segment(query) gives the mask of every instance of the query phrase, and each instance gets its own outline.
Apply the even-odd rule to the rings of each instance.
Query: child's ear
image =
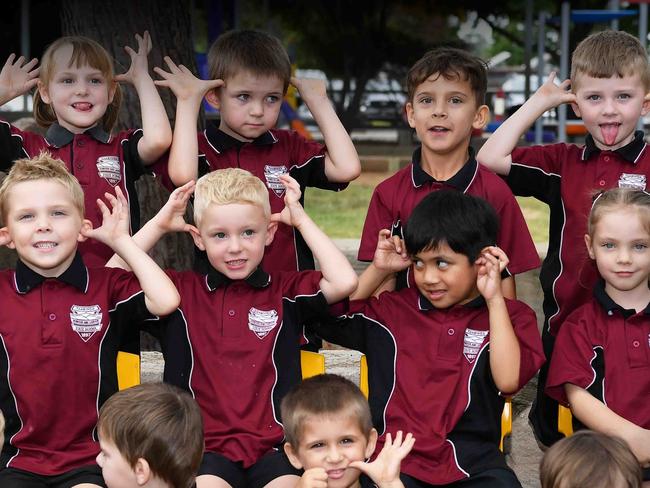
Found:
[[[278,227],[278,223],[276,222],[270,222],[267,227],[267,235],[266,237],[265,246],[269,246],[272,242],[273,240]]]
[[[296,452],[290,444],[287,441],[284,445],[284,450],[292,466],[297,469],[302,469],[303,466],[298,457]]]
[[[647,93],[644,98],[641,114],[643,115],[647,115],[650,111],[650,93]]]
[[[51,103],[51,101],[47,87],[48,86],[39,80],[37,84],[38,91],[40,96],[44,103],[49,104]]]
[[[93,229],[93,225],[91,221],[87,219],[83,219],[81,228],[78,236],[77,239],[78,242],[83,242],[87,240],[86,233],[86,232],[91,230]]]
[[[376,429],[372,428],[368,437],[368,441],[365,452],[365,458],[367,459],[371,457],[375,450],[376,444],[378,438],[378,434]]]
[[[595,252],[594,254],[591,238],[588,234],[585,234],[584,238],[588,253],[590,258],[595,260]]]
[[[200,250],[205,251],[205,246],[203,242],[203,240],[197,227],[193,226],[191,226],[189,231],[195,244]]]
[[[474,120],[472,125],[474,129],[482,129],[488,123],[490,115],[489,109],[487,105],[482,105],[477,108]]]
[[[152,477],[152,473],[149,465],[147,461],[143,458],[138,458],[135,465],[133,469],[136,481],[139,486],[144,486]]]
[[[581,117],[580,110],[578,104],[573,102],[570,104],[574,112],[577,117]]]
[[[415,128],[414,113],[413,105],[410,101],[406,103],[405,107],[407,119],[408,123],[411,128]]]
[[[5,246],[6,246],[11,249],[15,249],[15,244],[14,244],[9,232],[8,228],[6,226],[1,228],[0,229],[0,245]]]
[[[220,110],[220,99],[219,94],[218,92],[219,88],[216,88],[209,91],[208,92],[205,96],[205,98],[209,105],[218,110]]]

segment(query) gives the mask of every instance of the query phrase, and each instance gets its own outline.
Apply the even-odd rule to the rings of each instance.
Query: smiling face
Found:
[[[478,106],[470,82],[462,79],[448,79],[436,72],[415,88],[413,99],[406,106],[409,125],[415,129],[425,151],[440,155],[450,155],[459,152],[466,153],[472,130],[482,128],[487,121],[488,109],[485,105]]]
[[[358,486],[360,473],[358,469],[348,467],[352,461],[363,461],[371,456],[374,451],[377,438],[377,433],[373,428],[369,436],[362,432],[358,419],[346,412],[339,412],[328,415],[313,415],[303,421],[299,443],[296,447],[288,445],[285,449],[293,466],[299,469],[308,470],[314,468],[323,468],[328,475],[327,488],[348,488]]]
[[[53,180],[40,179],[15,183],[7,195],[7,213],[5,217],[6,227],[0,229],[2,237],[9,240],[8,247],[15,249],[23,263],[39,274],[46,277],[57,277],[67,269],[74,258],[78,243],[86,239],[81,234],[82,226],[91,227],[90,222],[82,218],[70,194],[62,184]]]
[[[641,77],[637,74],[620,77],[616,76],[608,78],[596,78],[580,73],[574,83],[577,103],[572,105],[577,115],[581,117],[586,128],[592,136],[597,147],[603,150],[614,150],[624,146],[633,140],[637,123],[642,115],[646,115],[650,109],[650,101],[647,100]]]
[[[276,76],[257,75],[245,70],[241,70],[225,80],[225,86],[210,92],[206,97],[209,103],[220,111],[220,130],[241,141],[251,141],[275,126],[279,115],[284,92],[284,81]]]
[[[54,67],[50,79],[46,85],[40,82],[38,88],[43,102],[50,105],[56,115],[58,123],[73,133],[81,133],[100,122],[113,98],[116,89],[115,84],[106,79],[102,71],[85,64],[78,66],[71,62],[73,51],[72,44],[65,44],[53,53],[52,60]]]

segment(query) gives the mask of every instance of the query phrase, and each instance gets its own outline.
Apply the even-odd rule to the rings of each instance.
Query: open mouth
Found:
[[[605,123],[599,125],[600,127],[601,133],[603,140],[607,145],[611,145],[615,144],[621,123]]]
[[[41,241],[43,242],[38,242],[33,245],[35,248],[40,249],[51,249],[57,247],[58,245],[57,243],[49,241]]]
[[[345,473],[345,468],[338,468],[340,469],[327,470],[327,472],[328,478],[333,479],[339,479],[343,477]]]
[[[89,111],[91,110],[93,106],[91,103],[87,102],[77,102],[72,104],[72,106],[75,110],[85,112],[85,111]]]
[[[449,128],[439,126],[436,126],[429,128],[429,131],[438,133],[447,132],[451,129],[447,129]]]
[[[247,260],[243,259],[236,259],[238,260],[234,260],[226,261],[226,265],[231,268],[238,268],[244,266]]]

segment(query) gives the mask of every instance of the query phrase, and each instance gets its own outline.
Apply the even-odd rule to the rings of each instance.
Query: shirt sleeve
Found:
[[[23,158],[28,156],[24,148],[23,143],[24,138],[27,134],[5,121],[0,120],[0,171],[9,171],[15,160]]]
[[[536,316],[533,310],[522,302],[508,300],[508,309],[512,325],[519,344],[520,350],[519,389],[521,389],[539,370],[545,360],[540,334],[538,329]]]
[[[393,222],[393,216],[389,204],[386,200],[387,196],[383,190],[381,183],[373,192],[368,208],[360,242],[358,254],[358,260],[368,262],[372,261],[377,244],[379,231],[385,228],[391,229],[393,236],[397,232],[402,238],[400,223]]]
[[[290,173],[302,186],[309,187],[315,187],[328,190],[338,191],[347,187],[347,183],[330,182],[325,173],[325,159],[326,147],[322,144],[316,141],[306,139],[294,131],[287,131],[285,134],[287,138],[286,143],[289,147],[289,155],[291,167]]]
[[[321,321],[314,326],[314,330],[318,336],[327,341],[347,348],[357,350],[365,354],[367,351],[366,342],[367,328],[369,327],[368,318],[369,313],[367,305],[368,300],[361,300],[349,301],[345,300],[336,304],[329,309],[329,315],[325,316]]]
[[[130,323],[137,323],[148,320],[156,320],[158,317],[150,312],[146,307],[144,293],[137,278],[134,273],[116,268],[104,268],[111,273],[108,278],[110,281],[112,311],[119,317]]]
[[[132,130],[122,131],[115,136],[120,138],[122,146],[124,164],[126,170],[130,175],[132,179],[136,180],[141,176],[145,174],[153,174],[151,169],[145,166],[139,155],[138,148],[138,144],[143,135],[142,129],[130,129]]]
[[[562,165],[567,156],[566,146],[562,144],[556,144],[545,146],[517,147],[512,153],[512,165],[506,180],[515,195],[522,196],[532,196],[544,202],[549,203],[557,189],[562,172]]]
[[[323,274],[319,271],[301,271],[297,272],[278,273],[273,277],[281,277],[283,298],[294,303],[293,309],[297,315],[295,323],[300,324],[310,324],[319,320],[328,314],[329,306],[323,293],[320,288],[320,282]]]

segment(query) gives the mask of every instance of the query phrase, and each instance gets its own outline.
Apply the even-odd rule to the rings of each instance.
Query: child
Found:
[[[36,156],[44,149],[65,162],[68,169],[79,181],[84,191],[86,214],[95,227],[102,223],[102,215],[95,204],[96,199],[118,187],[126,194],[129,203],[132,231],[139,229],[139,210],[135,181],[148,170],[144,166],[154,162],[169,148],[172,136],[170,125],[163,105],[148,71],[147,56],[151,49],[151,40],[147,31],[144,36],[136,35],[138,51],[125,47],[131,58],[131,68],[125,73],[115,77],[111,58],[107,51],[93,40],[83,37],[62,37],[50,45],[44,53],[40,68],[35,68],[36,60],[25,63],[22,57],[16,60],[12,53],[0,73],[0,106],[38,85],[38,89],[34,96],[34,116],[39,125],[49,128],[44,136],[20,130],[5,122],[0,122],[0,170],[8,171],[16,159]],[[122,94],[117,81],[125,81],[133,84],[140,99],[143,129],[122,131],[111,134],[118,118]],[[86,265],[93,267],[103,266],[114,252],[109,247],[95,241],[86,241],[79,246]]]
[[[6,418],[5,442],[0,459],[0,485],[4,488],[58,486],[103,486],[102,478],[94,460],[100,450],[94,435],[98,409],[117,388],[116,362],[118,345],[126,331],[136,323],[170,313],[179,304],[179,296],[172,283],[150,258],[135,245],[128,233],[128,210],[120,190],[116,189],[117,198],[107,194],[112,210],[99,200],[104,225],[96,229],[84,217],[84,196],[78,181],[68,172],[64,163],[43,152],[38,158],[17,160],[0,187],[0,213],[4,226],[0,230],[0,243],[16,250],[19,259],[15,270],[1,271],[0,276],[0,407]],[[94,238],[111,247],[133,268],[133,274],[118,270],[86,267],[76,245],[88,238]]]
[[[646,188],[646,179],[650,172],[650,151],[646,150],[643,132],[634,130],[640,118],[650,110],[650,100],[645,96],[650,89],[650,71],[646,50],[636,38],[624,32],[604,31],[589,36],[580,43],[573,54],[571,72],[571,93],[568,89],[568,80],[556,87],[552,75],[526,103],[500,126],[484,145],[478,155],[479,162],[500,174],[507,175],[507,181],[515,195],[532,196],[547,204],[550,210],[549,246],[540,276],[544,297],[544,325],[542,333],[546,356],[550,359],[554,340],[561,326],[571,312],[588,300],[598,275],[585,254],[576,254],[576,249],[581,249],[593,191],[616,187]],[[515,148],[520,137],[529,126],[546,111],[563,103],[570,103],[589,131],[584,147],[565,143]],[[546,364],[540,372],[537,397],[531,410],[530,419],[539,442],[549,445],[563,436],[557,431],[557,403],[544,396],[547,368]]]
[[[440,190],[427,195],[414,209],[405,230],[405,246],[410,260],[402,258],[403,244],[390,236],[389,229],[382,230],[373,262],[362,275],[346,315],[337,321],[319,324],[316,331],[324,340],[362,351],[367,357],[369,372],[369,398],[374,424],[380,434],[378,445],[383,446],[383,432],[400,429],[411,432],[418,440],[412,452],[402,463],[402,480],[407,488],[434,485],[466,487],[482,486],[521,487],[499,450],[500,422],[505,396],[515,393],[534,375],[544,359],[534,312],[523,303],[503,298],[500,271],[508,264],[503,250],[493,246],[497,235],[498,219],[492,207],[485,200],[452,190]],[[369,298],[374,289],[391,273],[408,265],[411,259],[415,286]]]
[[[373,427],[368,402],[356,385],[342,377],[330,373],[309,378],[294,387],[282,400],[281,409],[286,441],[284,448],[293,466],[305,470],[298,485],[302,488],[312,488],[324,486],[328,488],[352,488],[376,486],[380,488],[403,488],[399,477],[401,460],[408,455],[415,441],[411,434],[407,434],[402,442],[402,431],[397,432],[394,444],[389,433],[383,449],[375,461],[371,463],[363,462],[373,454],[377,438],[377,432]]]
[[[555,444],[545,453],[540,466],[540,475],[542,488],[641,488],[641,472],[638,462],[626,444],[621,439],[586,430],[578,432],[570,437],[562,440]]]
[[[192,182],[177,189],[163,208],[134,238],[147,251],[167,231],[190,231],[198,248],[205,251],[211,267],[206,274],[167,271],[181,292],[181,306],[158,332],[165,357],[164,380],[192,392],[203,412],[206,450],[197,480],[198,488],[228,485],[233,487],[294,486],[297,472],[282,452],[277,451],[283,438],[279,408],[281,397],[301,378],[299,344],[303,325],[327,314],[327,305],[347,297],[357,286],[356,274],[345,257],[308,216],[300,204],[300,186],[287,174],[280,175],[280,180],[285,188],[285,210],[271,216],[268,193],[263,181],[243,169],[229,168],[212,172],[197,180],[194,202],[194,217],[197,228],[183,222],[185,206],[193,188]],[[267,272],[260,264],[280,222],[297,228],[320,262],[321,271],[287,272]]]
[[[575,310],[564,323],[558,335],[547,381],[547,394],[563,403],[570,405],[575,417],[590,429],[620,437],[627,442],[642,466],[650,467],[650,409],[647,404],[650,381],[648,370],[650,363],[650,294],[648,279],[650,272],[650,195],[642,190],[614,189],[597,196],[589,218],[588,233],[585,238],[589,255],[595,261],[602,280],[595,286],[592,300]],[[645,470],[644,479],[650,480],[650,470]]]
[[[372,261],[379,231],[386,228],[391,229],[393,235],[403,237],[403,229],[414,207],[429,193],[445,187],[484,198],[494,207],[500,219],[501,225],[496,242],[511,259],[504,283],[504,291],[508,297],[515,298],[514,280],[511,276],[539,266],[539,258],[516,200],[501,179],[477,164],[470,141],[472,131],[483,127],[488,119],[488,108],[484,104],[487,81],[486,69],[483,61],[463,50],[448,48],[441,48],[426,53],[409,71],[407,78],[408,102],[406,106],[409,125],[415,129],[422,145],[414,151],[412,164],[404,168],[377,186],[373,194],[366,217],[358,255],[360,261]],[[406,286],[405,277],[399,277],[398,288]]]
[[[108,488],[166,487],[171,488],[190,488],[193,484],[203,453],[203,430],[200,409],[190,395],[175,387],[161,383],[150,383],[139,385],[119,392],[110,397],[100,410],[98,424],[99,442],[102,449],[96,460],[102,471],[103,477]]]
[[[175,185],[180,186],[210,171],[230,167],[239,167],[249,171],[266,183],[272,212],[281,212],[284,206],[285,187],[278,176],[288,172],[299,184],[302,202],[306,186],[310,186],[339,191],[360,174],[360,163],[355,147],[328,99],[323,81],[291,79],[291,65],[287,54],[279,39],[263,32],[243,30],[226,32],[209,48],[208,59],[210,81],[198,80],[185,68],[165,58],[170,71],[154,70],[165,79],[156,84],[170,87],[177,97],[177,111],[173,142],[169,157],[169,176]],[[301,234],[290,226],[279,222],[273,243],[266,251],[262,264],[267,271],[287,271],[314,269],[313,257]],[[323,134],[325,145],[305,139],[296,132],[273,129],[277,121],[283,98],[290,82],[296,86]],[[197,147],[196,120],[204,94],[209,104],[220,111],[219,128],[212,125],[198,135]]]

